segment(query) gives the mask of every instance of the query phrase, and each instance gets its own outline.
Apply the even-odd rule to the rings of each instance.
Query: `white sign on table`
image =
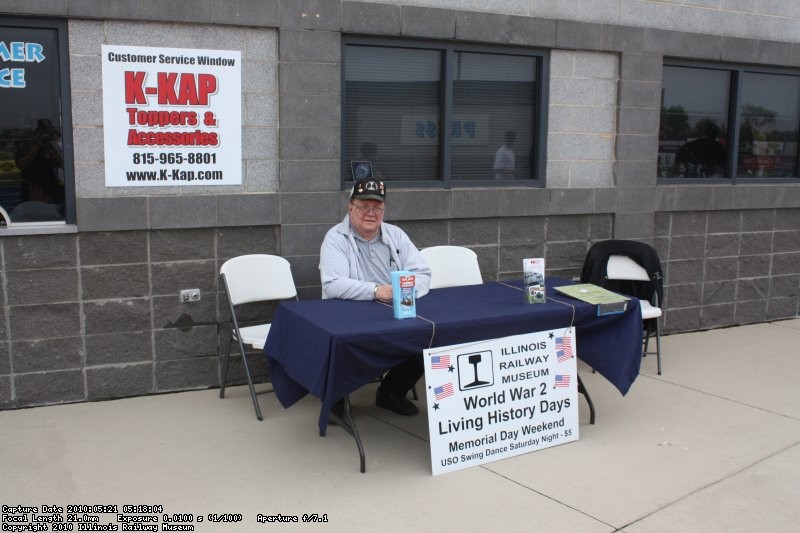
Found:
[[[425,350],[424,354],[432,470],[435,475],[478,465],[577,440],[579,435],[576,351],[574,327],[564,329],[539,332]]]
[[[103,45],[102,49],[103,113],[106,186],[175,186],[238,185],[242,183],[241,135],[241,51]]]

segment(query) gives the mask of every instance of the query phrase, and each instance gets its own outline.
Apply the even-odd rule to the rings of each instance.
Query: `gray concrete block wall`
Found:
[[[571,279],[579,277],[585,256],[591,243],[613,237],[613,218],[611,214],[581,215],[524,216],[496,218],[467,218],[435,221],[403,220],[397,224],[406,231],[419,248],[447,244],[467,247],[476,252],[484,281],[493,281],[522,278],[522,259],[528,257],[545,257],[547,274]]]
[[[325,231],[343,217],[339,191],[340,187],[341,67],[341,21],[338,2],[304,2],[293,6],[283,17],[283,27],[280,31],[279,80],[280,124],[280,147],[281,233],[282,253],[291,262],[299,265],[297,283],[302,286],[319,286],[318,258],[321,241]],[[319,297],[318,289],[304,288],[299,290],[301,297]],[[311,15],[312,21],[306,21],[303,12]],[[353,12],[353,18],[360,18],[360,12]],[[310,31],[314,25],[319,25],[319,31]]]
[[[665,308],[664,331],[669,332],[705,329],[796,317],[800,311],[800,210],[767,208],[752,210],[695,211],[660,212],[657,216],[655,245],[659,251],[665,276]]]
[[[556,50],[551,53],[550,64],[550,83],[547,152],[547,185],[553,188],[602,187],[612,186],[614,179],[614,134],[616,130],[616,110],[618,75],[617,58],[615,54]]]
[[[460,0],[371,0],[371,3],[394,4],[472,11],[553,19],[635,27],[655,28],[712,35],[722,35],[734,28],[743,37],[758,39],[781,40],[800,43],[797,28],[800,17],[800,9],[794,1],[756,2],[741,0],[722,2],[654,2],[647,0],[606,0],[590,2],[578,0],[512,0],[506,1]]]
[[[0,344],[0,400],[5,408],[102,399],[218,385],[219,373],[218,355],[228,316],[215,274],[224,259],[256,250],[279,254],[279,227],[268,227],[210,228],[115,232],[84,232],[77,235],[30,236],[0,239],[3,297]],[[744,210],[659,212],[655,217],[654,242],[659,251],[666,275],[665,332],[688,331],[797,316],[800,295],[800,209],[765,209]],[[468,246],[477,252],[485,281],[519,278],[521,257],[545,256],[549,276],[578,277],[588,247],[595,241],[614,237],[615,214],[607,213],[563,215],[555,211],[547,216],[527,216],[397,221],[421,247],[447,243]],[[315,256],[302,254],[291,260],[298,285],[306,283],[304,297],[319,297]],[[316,249],[328,224],[317,224],[312,234],[291,239]],[[181,304],[176,295],[181,288],[202,289],[203,300],[195,304]],[[251,355],[259,379],[265,379],[264,359],[257,352]],[[241,365],[235,361],[231,376],[242,380]],[[50,275],[59,283],[46,281]]]
[[[0,239],[2,306],[0,314],[0,408],[113,398],[218,385],[220,343],[226,332],[230,314],[218,278],[219,267],[228,258],[245,253],[278,253],[278,230],[275,226],[173,230],[85,232],[68,235],[23,236]],[[181,289],[199,288],[203,298],[197,303],[180,303],[178,296]],[[251,357],[259,379],[266,379],[266,368],[261,354],[255,352]],[[241,362],[234,363],[231,372],[232,380],[243,380]],[[268,320],[273,307],[256,310]]]

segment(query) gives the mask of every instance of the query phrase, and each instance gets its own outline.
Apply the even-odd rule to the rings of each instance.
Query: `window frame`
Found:
[[[443,133],[438,145],[439,165],[439,179],[413,180],[391,179],[391,186],[398,188],[433,188],[446,189],[497,186],[510,186],[544,188],[546,175],[549,80],[550,51],[542,48],[485,45],[453,41],[441,41],[422,39],[404,39],[349,35],[343,34],[341,42],[341,79],[340,180],[343,191],[351,188],[353,184],[349,163],[345,158],[347,118],[346,108],[347,96],[346,79],[347,50],[348,45],[437,50],[441,55],[441,103],[440,118],[441,124],[450,124],[453,112],[453,78],[455,54],[461,52],[521,56],[535,59],[536,86],[532,105],[533,115],[540,115],[537,123],[531,115],[532,155],[531,175],[526,178],[468,180],[452,178],[452,129],[447,127],[441,128]]]
[[[41,228],[76,224],[76,194],[74,156],[74,145],[72,119],[70,72],[70,62],[68,43],[68,23],[66,19],[54,18],[33,18],[6,16],[0,16],[0,27],[5,26],[20,28],[55,30],[58,47],[57,61],[58,75],[60,89],[58,94],[61,117],[61,137],[63,154],[64,176],[64,221],[38,222],[15,222],[12,227],[17,229],[32,228]]]
[[[741,97],[740,90],[744,74],[772,74],[794,76],[800,79],[800,69],[795,68],[737,63],[727,63],[708,61],[696,61],[664,57],[662,64],[662,74],[664,67],[674,67],[693,68],[709,70],[725,71],[730,73],[730,82],[728,90],[727,129],[726,133],[729,147],[727,155],[728,176],[719,178],[694,178],[662,177],[658,175],[658,170],[656,166],[657,184],[669,185],[682,184],[769,184],[800,183],[800,149],[798,149],[796,175],[792,177],[759,177],[737,176],[737,160],[739,152],[739,141],[740,119],[738,111]],[[663,95],[664,87],[662,82],[662,96],[659,105],[659,116],[663,107]],[[800,119],[797,126],[800,133]],[[659,146],[661,142],[660,134],[658,140]],[[800,104],[800,92],[797,97]]]

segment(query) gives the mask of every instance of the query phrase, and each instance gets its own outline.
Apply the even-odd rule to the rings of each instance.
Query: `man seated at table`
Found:
[[[428,293],[431,273],[429,266],[405,232],[397,226],[383,222],[386,193],[384,181],[366,178],[356,182],[352,191],[347,214],[343,221],[328,231],[321,246],[320,265],[323,298],[337,298],[355,300],[371,300],[392,303],[391,271],[399,270],[413,271],[416,275],[416,297],[420,298]],[[424,373],[422,354],[409,358],[397,365],[385,375],[376,395],[376,405],[404,416],[416,415],[419,411],[417,406],[405,397],[407,393]]]

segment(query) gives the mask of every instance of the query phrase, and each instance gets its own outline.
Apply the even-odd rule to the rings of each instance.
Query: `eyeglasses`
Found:
[[[352,204],[354,208],[361,214],[366,214],[371,212],[372,213],[379,216],[383,214],[385,209],[383,206],[365,206]]]

